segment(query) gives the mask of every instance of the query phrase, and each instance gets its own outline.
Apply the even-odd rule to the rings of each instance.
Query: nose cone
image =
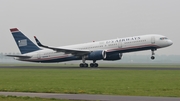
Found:
[[[173,43],[172,40],[168,40],[168,44],[170,47]]]

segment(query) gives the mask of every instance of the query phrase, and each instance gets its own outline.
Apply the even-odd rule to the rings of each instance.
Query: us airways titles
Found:
[[[121,42],[130,41],[140,40],[142,38],[140,37],[132,37],[128,38],[123,38],[114,40],[110,40],[106,41],[106,44],[111,43]]]

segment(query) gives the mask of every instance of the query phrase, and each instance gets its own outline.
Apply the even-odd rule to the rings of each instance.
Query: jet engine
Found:
[[[110,53],[112,54],[108,54],[107,53],[106,58],[102,59],[104,60],[111,61],[116,60],[120,60],[121,59],[123,54],[121,53]]]
[[[107,58],[106,57],[106,52],[101,50],[102,51],[94,51],[89,54],[87,59],[90,60],[99,60]]]

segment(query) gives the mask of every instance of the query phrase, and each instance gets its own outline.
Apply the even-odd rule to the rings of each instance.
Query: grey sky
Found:
[[[138,35],[149,34],[161,34],[166,36],[174,42],[173,46],[168,47],[157,51],[156,54],[165,54],[169,55],[174,54],[180,55],[179,49],[180,18],[180,0],[0,0],[0,52],[19,52],[19,51],[9,30],[9,28],[16,27],[20,29],[27,36],[34,42],[33,35],[37,36],[42,43],[53,46],[61,46],[87,42],[110,39],[120,37],[134,36]],[[149,50],[148,52],[140,52],[134,54],[151,54]]]

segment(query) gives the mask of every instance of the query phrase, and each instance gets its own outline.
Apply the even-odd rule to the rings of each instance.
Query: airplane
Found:
[[[72,45],[59,47],[55,47],[44,45],[38,40],[36,36],[34,36],[37,45],[35,44],[27,37],[20,31],[16,28],[11,28],[10,30],[19,49],[21,53],[20,55],[6,55],[12,57],[13,57],[17,60],[24,61],[32,62],[47,63],[54,63],[67,61],[78,60],[82,60],[82,63],[79,64],[79,67],[88,67],[88,65],[85,60],[91,60],[90,67],[96,67],[100,66],[95,62],[99,60],[110,61],[121,60],[124,53],[140,51],[149,50],[153,51],[152,52],[151,60],[155,59],[155,51],[158,49],[170,46],[174,43],[171,40],[166,37],[162,35],[154,34],[136,36],[123,38],[119,38],[101,41],[85,43],[81,44]],[[38,47],[43,47],[41,48]]]

